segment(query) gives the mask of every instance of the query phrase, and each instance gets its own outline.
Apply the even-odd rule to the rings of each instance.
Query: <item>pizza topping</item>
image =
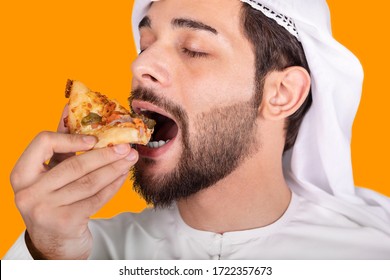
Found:
[[[132,118],[128,116],[124,117],[115,119],[112,121],[107,124],[109,125],[114,125],[118,123],[121,123],[132,122]]]
[[[143,114],[139,114],[133,113],[131,116],[134,118],[138,118],[142,120],[149,129],[153,129],[156,125],[156,121],[150,118]],[[148,111],[144,111],[142,112],[146,112]]]
[[[104,118],[103,117],[103,122],[106,123],[110,124],[111,123],[116,120],[117,120],[121,119],[124,115],[123,113],[114,111],[112,114]]]
[[[90,112],[88,115],[81,120],[81,124],[84,126],[95,124],[97,124],[101,122],[102,121],[102,117],[96,113]]]
[[[177,123],[161,110],[158,107],[156,111],[149,110],[136,105],[132,107],[133,113],[132,115],[140,119],[143,119],[143,122],[148,125],[148,120],[152,120],[154,127],[153,133],[149,142],[147,145],[149,148],[156,149],[162,147],[168,143],[176,137],[179,131],[179,127],[178,127]],[[148,107],[152,108],[154,107],[146,104]]]
[[[153,121],[154,127],[154,131],[151,138],[149,148],[158,148],[166,144],[176,136],[178,132],[178,127],[175,121],[165,116],[158,113],[144,110],[142,110],[139,115],[143,117],[146,124],[148,119]]]
[[[104,116],[110,116],[116,108],[116,103],[115,103],[111,101],[104,105],[104,107],[103,112]]]

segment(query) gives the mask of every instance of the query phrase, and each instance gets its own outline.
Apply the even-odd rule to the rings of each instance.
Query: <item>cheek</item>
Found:
[[[183,66],[175,68],[175,79],[178,90],[183,101],[190,112],[199,113],[215,106],[228,105],[241,101],[249,100],[253,95],[255,88],[255,74],[254,59],[250,53],[246,56],[242,55],[238,56],[232,53],[228,56],[208,58],[194,60],[190,63],[180,65]]]
[[[254,93],[255,88],[254,81],[254,76],[251,72],[247,74],[234,69],[231,71],[224,71],[221,69],[218,71],[207,71],[187,84],[188,85],[184,91],[189,93],[187,98],[192,97],[188,102],[193,109],[196,109],[196,114],[216,106],[226,106],[235,103],[250,100]]]

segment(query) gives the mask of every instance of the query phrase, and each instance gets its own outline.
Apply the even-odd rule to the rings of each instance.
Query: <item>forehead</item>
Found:
[[[237,36],[237,32],[241,33],[240,16],[240,12],[241,2],[238,0],[160,0],[154,2],[147,13],[148,17],[152,20],[152,28],[153,26],[153,22],[170,22],[176,18],[187,18],[199,21],[215,28],[220,34]]]

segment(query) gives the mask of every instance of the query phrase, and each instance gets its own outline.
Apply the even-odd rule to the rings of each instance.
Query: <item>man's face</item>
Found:
[[[140,159],[135,168],[135,187],[149,203],[159,206],[165,206],[176,200],[188,197],[202,189],[211,186],[227,176],[241,164],[244,159],[256,151],[256,122],[258,101],[255,94],[255,63],[253,49],[241,31],[240,12],[241,2],[228,0],[160,0],[152,5],[140,26],[142,52],[132,65],[133,76],[131,105],[134,111],[143,113],[155,119],[157,124],[149,147],[138,146]]]

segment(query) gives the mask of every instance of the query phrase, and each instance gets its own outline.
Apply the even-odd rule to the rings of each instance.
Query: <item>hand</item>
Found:
[[[130,168],[138,159],[138,153],[127,144],[95,150],[90,150],[96,142],[96,138],[91,136],[74,135],[63,133],[41,132],[29,145],[16,164],[11,174],[11,183],[14,190],[16,204],[24,220],[27,229],[26,238],[27,244],[33,257],[52,259],[85,259],[89,257],[92,246],[92,237],[88,227],[89,217],[98,211],[120,189],[126,178]],[[58,131],[66,131],[60,123]],[[87,151],[79,155],[73,155],[79,151]],[[44,163],[53,158],[48,165]]]

